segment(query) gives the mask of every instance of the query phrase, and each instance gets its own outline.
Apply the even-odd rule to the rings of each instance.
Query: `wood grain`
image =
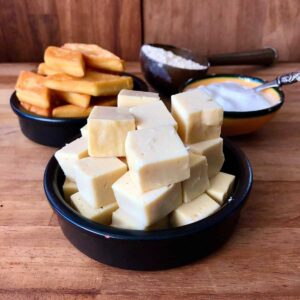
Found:
[[[248,203],[242,213],[240,223],[232,237],[222,248],[212,255],[190,265],[170,270],[157,272],[140,272],[123,270],[111,267],[95,262],[78,251],[63,236],[57,221],[43,193],[42,178],[45,165],[55,149],[35,144],[24,137],[20,131],[16,117],[9,107],[9,98],[20,70],[33,68],[34,64],[0,64],[0,245],[0,299],[171,299],[285,299],[295,300],[300,298],[300,259],[299,255],[300,231],[299,195],[300,191],[300,163],[299,158],[300,136],[299,132],[300,116],[299,94],[300,85],[289,86],[285,88],[286,102],[280,112],[272,121],[256,134],[234,138],[234,142],[242,147],[250,159],[254,169],[255,181]],[[281,73],[300,69],[300,64],[291,64],[285,63],[266,68],[252,66],[212,68],[210,72],[243,73],[256,75],[266,79],[270,79]],[[140,76],[138,63],[132,63],[128,66],[130,71]]]
[[[295,29],[300,27],[300,2],[297,0],[289,0],[285,1],[279,0],[198,0],[144,0],[144,38],[146,43],[158,43],[171,44],[191,49],[197,53],[203,55],[207,55],[225,52],[245,51],[270,46],[275,47],[279,52],[279,59],[282,61],[300,61],[300,52],[298,51],[300,40],[300,31]]]
[[[96,43],[113,52],[127,60],[133,60],[137,59],[141,42],[141,31],[140,0],[73,0],[69,1],[51,0],[0,0],[0,62],[23,61],[41,61],[43,58],[43,51],[49,45],[60,45],[66,42],[73,42]]]

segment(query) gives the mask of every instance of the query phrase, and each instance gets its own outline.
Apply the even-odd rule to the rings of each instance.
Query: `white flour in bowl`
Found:
[[[198,70],[208,69],[207,68],[207,66],[202,65],[191,60],[175,54],[171,51],[168,51],[162,48],[152,46],[148,45],[143,45],[142,48],[143,53],[150,58],[162,64],[167,64],[167,65],[183,69]]]

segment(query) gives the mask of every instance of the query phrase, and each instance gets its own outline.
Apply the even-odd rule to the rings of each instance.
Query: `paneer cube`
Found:
[[[171,109],[173,115],[178,124],[178,132],[184,143],[190,144],[199,142],[207,139],[211,139],[219,137],[223,120],[223,108],[211,99],[209,95],[198,89],[196,89],[174,95],[172,95],[171,100],[172,104]]]
[[[114,183],[112,187],[120,209],[129,216],[135,219],[140,226],[145,227],[152,225],[168,215],[172,211],[178,207],[182,202],[181,183],[172,184],[140,194],[130,176],[130,172],[128,172]]]
[[[126,156],[132,180],[137,189],[141,192],[145,192],[182,181],[190,177],[189,158],[188,153],[173,126],[163,126],[160,127],[131,131],[127,134],[125,145]]]
[[[71,201],[74,206],[80,214],[86,218],[96,222],[99,223],[106,225],[110,225],[112,220],[112,213],[116,210],[118,209],[118,205],[116,202],[108,204],[98,208],[94,208],[89,206],[87,202],[84,201],[79,192],[76,193],[72,195],[71,196]]]
[[[135,130],[135,121],[133,116],[129,112],[127,108],[108,107],[100,106],[95,106],[92,110],[88,119],[88,151],[90,156],[95,157],[105,157],[118,156],[120,157],[125,156],[125,140],[128,132],[134,130]]]
[[[170,125],[177,129],[177,124],[176,122],[162,101],[158,101],[143,105],[131,107],[130,111],[136,119],[137,129],[143,129],[156,127]]]
[[[145,230],[149,231],[154,230],[165,229],[169,227],[169,217],[167,216],[152,225],[148,226],[142,225],[134,218],[133,217],[128,215],[120,209],[118,209],[113,213],[112,218],[112,222],[111,226],[124,229],[141,230]]]
[[[218,174],[211,179],[211,184],[209,188],[207,189],[206,193],[221,205],[222,205],[229,196],[233,189],[235,177],[234,175],[228,174],[223,172],[219,172]]]
[[[195,154],[191,152],[189,153],[190,163],[190,168],[191,168],[190,172],[191,174],[189,178],[182,182],[183,196],[183,202],[189,202],[204,193],[209,186],[208,171],[208,166],[206,157],[201,155]]]
[[[82,158],[87,157],[88,155],[88,150],[87,139],[82,137],[81,137],[68,144],[62,148],[60,150],[56,151],[55,156],[66,177],[74,181],[75,181],[75,173],[74,166],[75,162]]]
[[[40,63],[38,67],[38,69],[37,73],[41,75],[47,75],[45,76],[57,74],[59,73],[63,73],[62,72],[54,68],[47,65],[45,64],[47,63]]]
[[[51,105],[51,96],[50,91],[45,85],[45,77],[39,75],[32,72],[25,71],[21,71],[16,84],[16,95],[20,101],[43,109],[49,109]]]
[[[208,177],[211,178],[218,174],[220,171],[222,167],[224,162],[223,145],[223,139],[221,138],[215,138],[217,139],[213,139],[189,145],[188,146],[190,151],[195,153],[198,154],[203,155],[207,158],[208,166]]]
[[[75,174],[76,182],[77,186],[83,200],[90,206],[94,208],[98,208],[105,205],[115,202],[115,198],[111,187],[114,182],[124,174],[127,170],[126,165],[118,159],[114,157],[108,158],[97,158],[87,157],[77,161],[74,165],[76,176]]]
[[[122,89],[118,95],[118,98],[117,103],[118,107],[127,107],[129,108],[135,106],[147,104],[155,102],[159,102],[160,98],[158,93],[139,91],[130,90]]]
[[[204,193],[192,201],[187,203],[183,204],[173,211],[170,218],[170,222],[173,227],[183,226],[189,224],[190,224],[203,219],[211,215],[220,209],[220,205],[210,197]]]
[[[63,185],[63,189],[64,199],[68,202],[70,202],[70,199],[71,195],[72,195],[79,191],[78,190],[76,183],[70,179],[66,177]]]
[[[61,72],[61,73],[65,73],[72,76],[79,77],[83,77],[85,73],[85,63],[83,57],[81,53],[77,51],[51,46],[45,50],[44,57],[45,64],[51,68],[55,69]]]

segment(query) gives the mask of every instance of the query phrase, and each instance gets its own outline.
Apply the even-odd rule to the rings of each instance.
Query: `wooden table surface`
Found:
[[[9,98],[20,70],[31,70],[35,64],[0,64],[0,270],[0,299],[67,299],[71,298],[98,299],[128,299],[137,298],[156,299],[160,298],[177,299],[195,298],[212,299],[300,299],[300,111],[300,84],[285,87],[286,102],[281,110],[273,120],[257,133],[233,139],[245,152],[251,161],[254,171],[254,186],[248,203],[243,211],[239,225],[230,240],[219,250],[212,255],[190,265],[165,271],[153,272],[140,272],[124,270],[100,264],[82,254],[65,239],[44,194],[42,180],[45,166],[55,149],[33,143],[21,133],[16,116],[12,112],[9,105]],[[300,63],[287,63],[268,68],[251,66],[247,67],[220,67],[210,70],[213,72],[244,73],[270,79],[281,73],[300,70]],[[138,63],[129,63],[128,71],[140,74]]]

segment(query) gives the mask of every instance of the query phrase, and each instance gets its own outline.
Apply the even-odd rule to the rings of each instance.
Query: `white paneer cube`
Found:
[[[209,216],[215,212],[220,209],[220,205],[210,197],[204,193],[192,201],[181,205],[177,209],[172,212],[170,219],[170,223],[173,227],[177,227],[187,225],[203,219]]]
[[[223,109],[220,105],[213,101],[209,95],[199,89],[195,89],[174,95],[171,98],[171,112],[178,124],[178,132],[184,143],[190,144],[202,141],[208,139],[216,138],[220,136],[221,126],[223,119]]]
[[[78,189],[83,199],[87,202],[90,207],[97,208],[115,202],[114,194],[111,187],[113,183],[125,173],[126,173],[127,169],[126,165],[123,162],[116,158],[97,158],[87,157],[76,162],[75,166],[76,176],[76,181]]]
[[[190,168],[191,168],[190,172],[191,174],[189,178],[182,182],[183,196],[183,202],[189,202],[205,192],[209,186],[208,171],[208,166],[206,157],[201,155],[195,154],[191,152],[189,153],[190,163]]]
[[[190,151],[195,153],[198,154],[203,155],[207,158],[208,166],[208,177],[211,178],[218,174],[220,171],[222,167],[224,162],[223,145],[223,139],[221,138],[217,138],[210,140],[201,142],[189,145],[188,146]]]
[[[78,189],[76,183],[68,178],[65,178],[65,179],[63,186],[63,190],[64,198],[68,203],[70,200],[70,196],[78,192]]]
[[[206,193],[221,205],[224,203],[224,202],[229,196],[233,189],[235,177],[234,175],[228,174],[223,172],[219,172],[218,174],[211,179],[211,184],[209,188],[207,189]]]
[[[83,137],[81,137],[68,144],[59,150],[55,152],[55,158],[56,158],[66,177],[68,177],[70,180],[75,181],[75,175],[74,166],[75,162],[82,158],[87,157],[88,155],[88,148],[87,139]]]
[[[160,98],[158,93],[139,91],[130,90],[122,89],[118,95],[117,104],[118,107],[125,107],[129,108],[135,106],[142,105],[154,102],[159,102]]]
[[[88,129],[87,124],[80,129],[82,137],[86,137],[87,139],[88,135]]]
[[[129,216],[133,217],[140,226],[146,227],[152,225],[168,215],[172,211],[178,207],[182,202],[181,183],[172,184],[140,194],[133,182],[130,175],[130,172],[128,172],[114,183],[112,187],[113,190],[120,209]]]
[[[139,223],[136,219],[131,216],[128,215],[120,209],[118,209],[113,213],[112,218],[112,222],[111,226],[124,229],[141,230],[154,230],[165,229],[169,227],[169,218],[167,215],[166,217],[150,226],[146,226]]]
[[[88,152],[91,157],[107,157],[118,156],[120,157],[125,156],[125,150],[124,145],[127,133],[132,130],[135,130],[135,121],[133,117],[126,108],[95,106],[90,113],[88,120]]]
[[[83,199],[79,192],[76,193],[72,195],[71,196],[71,201],[74,206],[78,211],[80,214],[86,218],[101,224],[107,225],[111,224],[112,218],[112,213],[116,210],[118,209],[118,205],[116,202],[112,203],[109,204],[96,209],[97,208],[90,207]]]
[[[131,176],[132,179],[137,189],[141,192],[145,192],[164,186],[182,181],[190,177],[189,158],[188,153],[173,126],[164,126],[154,128],[132,131],[128,133],[125,144],[126,156]]]
[[[137,106],[130,108],[130,112],[135,117],[137,129],[142,129],[168,125],[174,126],[175,129],[177,129],[177,124],[165,105],[162,101],[158,101],[151,103],[140,106]]]

